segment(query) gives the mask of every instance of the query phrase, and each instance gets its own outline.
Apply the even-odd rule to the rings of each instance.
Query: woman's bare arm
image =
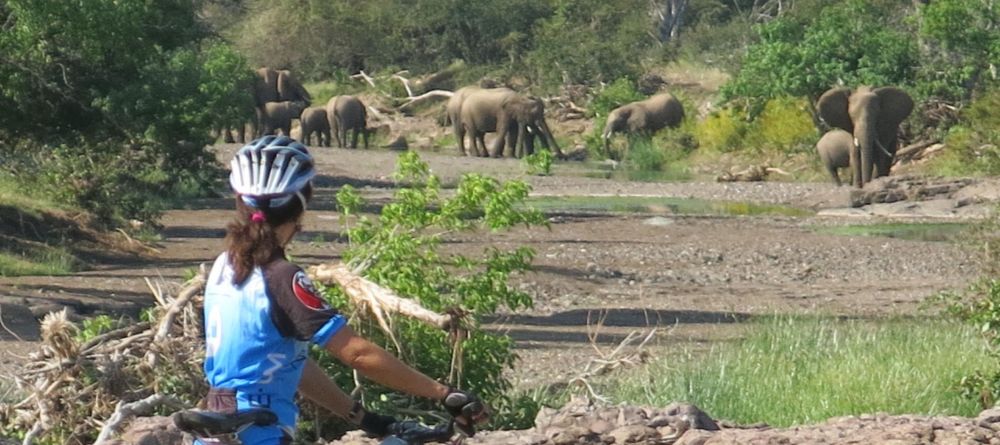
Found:
[[[412,395],[441,401],[449,393],[449,387],[434,380],[404,363],[396,357],[377,345],[355,334],[349,326],[345,326],[326,343],[325,349],[346,365],[358,371],[366,377],[378,383],[393,389]]]

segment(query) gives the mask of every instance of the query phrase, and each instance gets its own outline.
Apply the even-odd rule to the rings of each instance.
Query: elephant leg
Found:
[[[465,145],[465,127],[459,122],[453,122],[453,129],[456,139],[458,147],[459,155],[466,156],[470,153],[467,153]]]
[[[324,147],[329,147],[331,143],[330,139],[331,137],[331,133],[329,129],[325,129],[320,132],[319,138],[320,140],[320,145]]]
[[[842,184],[836,167],[831,166],[827,166],[827,169],[837,187],[840,187]]]
[[[357,128],[352,129],[351,143],[350,147],[355,150],[358,146],[358,140],[359,132]]]
[[[371,133],[366,127],[362,132],[363,141],[363,145],[365,149],[369,149],[369,138]]]

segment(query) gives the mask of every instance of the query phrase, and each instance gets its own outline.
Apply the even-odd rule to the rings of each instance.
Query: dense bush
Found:
[[[65,176],[68,182],[46,181],[63,202],[80,203],[104,217],[149,218],[155,216],[162,192],[181,177],[196,181],[196,189],[207,187],[215,161],[203,150],[212,126],[233,121],[248,114],[249,99],[245,93],[252,74],[242,57],[224,44],[212,41],[199,19],[196,2],[149,3],[138,0],[73,3],[32,0],[10,0],[0,10],[0,19],[7,24],[0,36],[0,51],[5,61],[0,66],[0,102],[10,111],[0,114],[0,128],[5,128],[7,141],[33,141],[38,152],[31,161],[11,150],[3,152],[4,162],[18,166],[7,170],[31,185],[41,176]]]
[[[899,17],[899,2],[872,2],[861,0],[848,0],[841,3],[833,3],[817,8],[815,14],[802,17],[782,17],[758,27],[760,41],[748,48],[742,67],[730,83],[723,87],[723,95],[730,100],[737,100],[749,106],[752,115],[759,113],[767,100],[783,96],[797,96],[815,99],[827,89],[839,83],[851,86],[862,84],[879,85],[901,85],[910,83],[914,78],[919,59],[916,43]]]

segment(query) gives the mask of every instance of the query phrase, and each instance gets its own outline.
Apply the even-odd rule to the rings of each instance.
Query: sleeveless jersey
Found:
[[[277,426],[248,428],[239,435],[244,445],[274,445],[279,443],[283,435],[294,432],[298,411],[294,399],[308,355],[309,343],[323,345],[346,324],[344,317],[329,307],[318,297],[302,270],[286,261],[279,260],[262,268],[256,267],[247,280],[240,286],[233,285],[233,271],[225,252],[216,259],[208,279],[205,292],[204,315],[206,341],[205,374],[210,387],[235,391],[236,409],[268,408],[277,414],[279,421]]]

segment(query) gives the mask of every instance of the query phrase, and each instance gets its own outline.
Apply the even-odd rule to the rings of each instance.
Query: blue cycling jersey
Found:
[[[264,271],[258,266],[243,284],[238,286],[233,284],[233,272],[225,252],[216,259],[206,284],[204,311],[206,343],[205,374],[211,388],[231,390],[235,392],[236,409],[267,408],[275,412],[279,420],[278,425],[267,427],[249,427],[238,435],[244,445],[276,445],[286,434],[291,435],[295,427],[298,411],[294,399],[308,355],[309,343],[324,345],[345,323],[345,319],[331,310],[308,340],[282,334],[274,321],[274,311],[282,310],[274,298],[293,298],[298,289],[287,289],[289,297],[271,295]]]

